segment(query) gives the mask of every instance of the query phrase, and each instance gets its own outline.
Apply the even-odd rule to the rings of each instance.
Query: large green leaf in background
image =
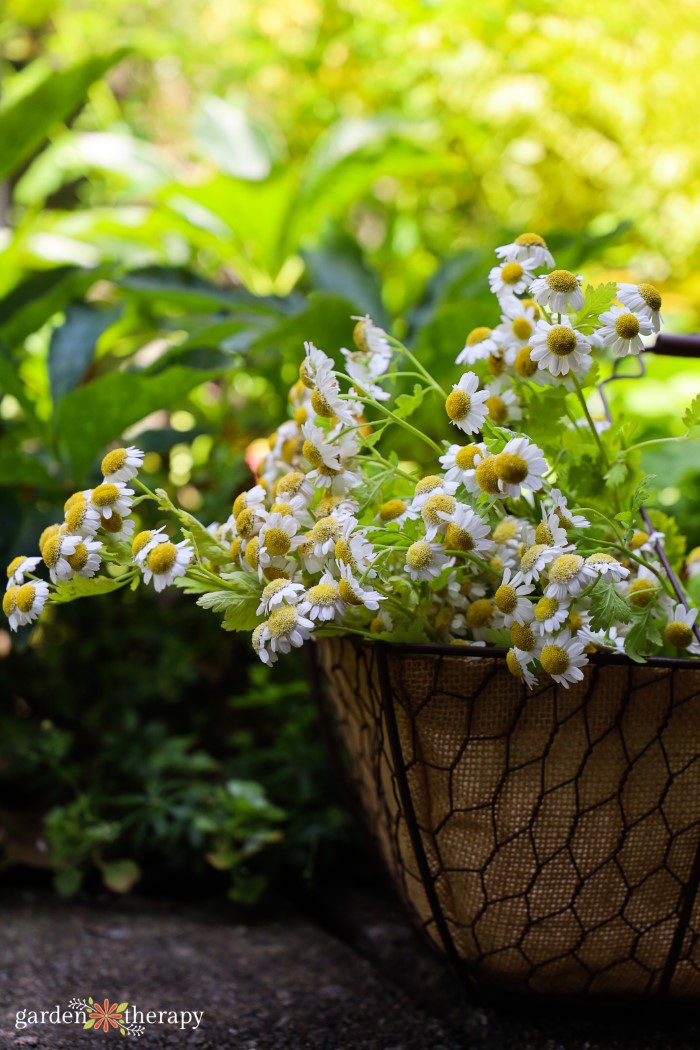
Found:
[[[68,119],[82,104],[91,85],[101,77],[127,54],[126,49],[120,49],[106,55],[96,56],[65,70],[49,74],[28,92],[23,94],[0,111],[0,140],[2,147],[0,154],[0,179],[12,174],[39,148],[54,125]]]
[[[54,331],[50,342],[48,363],[52,398],[55,404],[78,385],[85,374],[94,356],[98,338],[120,317],[121,309],[102,309],[92,304],[79,302],[73,303],[68,307],[64,324]]]
[[[33,274],[23,281],[0,301],[0,338],[14,351],[31,333],[39,331],[46,322],[69,303],[78,298],[96,281],[107,274],[107,268],[86,269],[68,265]]]

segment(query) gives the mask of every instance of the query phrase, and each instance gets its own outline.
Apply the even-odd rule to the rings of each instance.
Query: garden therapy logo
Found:
[[[205,1011],[169,1010],[141,1010],[127,1002],[111,1002],[106,997],[100,1004],[92,998],[76,998],[70,1000],[65,1009],[56,1004],[52,1009],[38,1011],[25,1009],[17,1011],[15,1019],[15,1029],[23,1029],[35,1025],[80,1024],[84,1030],[90,1030],[104,1034],[115,1030],[124,1036],[137,1038],[143,1035],[147,1025],[174,1025],[182,1029],[197,1029],[202,1021]]]

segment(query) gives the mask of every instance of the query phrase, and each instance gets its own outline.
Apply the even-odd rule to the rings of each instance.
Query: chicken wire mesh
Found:
[[[332,723],[353,792],[396,888],[430,941],[445,954],[473,990],[508,992],[514,997],[551,996],[583,999],[593,996],[690,1000],[700,995],[700,706],[700,667],[688,659],[658,659],[641,666],[619,656],[592,656],[583,681],[566,690],[551,681],[529,693],[507,670],[502,650],[448,646],[367,644],[348,638],[325,638],[314,647],[322,705]]]

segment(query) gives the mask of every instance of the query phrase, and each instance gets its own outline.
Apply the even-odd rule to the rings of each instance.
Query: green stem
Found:
[[[678,436],[653,439],[646,440],[627,447],[624,451],[626,455],[642,448],[661,444],[678,442],[690,440],[700,440],[700,434],[694,435],[688,433]]]
[[[385,414],[385,416],[414,436],[417,437],[431,448],[438,456],[443,454],[443,450],[439,445],[416,428],[399,417],[393,412],[380,403],[369,397],[358,397],[355,399],[364,404],[368,404]]]
[[[577,395],[585,415],[589,427],[603,459],[608,469],[610,468],[611,464],[587,405],[586,399],[578,377],[572,369],[571,374],[576,389]]]
[[[442,387],[422,365],[406,346],[393,336],[387,336],[389,341],[408,358],[435,391],[440,394],[445,401],[448,396]]]

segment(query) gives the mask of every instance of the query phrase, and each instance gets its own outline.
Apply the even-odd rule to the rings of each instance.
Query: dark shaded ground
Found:
[[[146,901],[102,902],[102,906],[63,903],[44,893],[10,893],[0,905],[0,1049],[64,1050],[105,1045],[94,1040],[121,1040],[117,1033],[85,1032],[77,1025],[46,1025],[15,1030],[15,1012],[20,1009],[47,1010],[78,995],[128,1002],[142,1010],[205,1010],[200,1028],[183,1030],[171,1025],[152,1025],[132,1044],[148,1050],[181,1046],[222,1050],[286,1050],[543,1050],[695,1050],[700,1044],[700,1020],[597,1018],[590,1015],[516,1014],[467,1004],[443,966],[421,945],[392,900],[374,892],[337,888],[331,893],[318,893],[312,901],[313,919],[288,908],[264,923],[241,925],[240,913],[221,907],[195,909]]]

